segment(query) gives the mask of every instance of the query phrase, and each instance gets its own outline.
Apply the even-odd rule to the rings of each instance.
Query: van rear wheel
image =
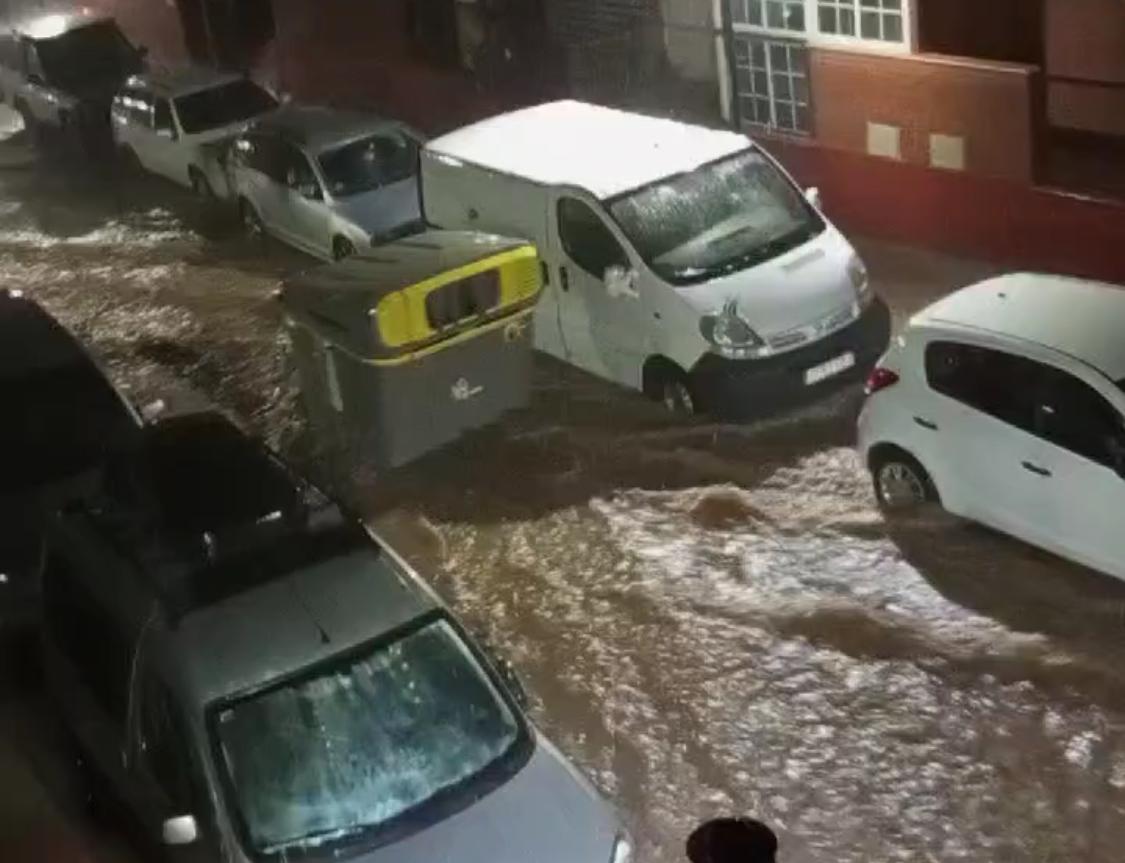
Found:
[[[694,416],[697,412],[697,401],[688,376],[678,369],[668,368],[661,372],[658,383],[659,389],[659,397],[668,412],[676,416],[686,417]]]
[[[252,241],[265,243],[265,229],[260,217],[252,204],[244,198],[239,201],[239,213],[243,232],[246,238]]]
[[[334,260],[341,261],[354,255],[356,251],[354,244],[346,238],[342,237],[336,237],[333,242],[332,252]]]

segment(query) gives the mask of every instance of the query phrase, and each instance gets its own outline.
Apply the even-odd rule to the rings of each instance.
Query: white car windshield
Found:
[[[182,128],[186,134],[194,134],[244,122],[276,108],[278,104],[272,95],[249,80],[237,80],[175,99],[175,104]]]
[[[418,170],[418,143],[409,136],[399,130],[388,130],[328,151],[320,155],[319,162],[331,194],[336,197],[345,197],[368,191],[403,180],[415,175]]]
[[[438,619],[394,641],[219,710],[213,726],[232,797],[244,829],[245,839],[256,854],[278,855],[364,840],[409,812],[413,822],[427,804],[458,793],[473,794],[486,775],[503,766],[523,734],[521,724],[449,622]]]
[[[779,255],[803,243],[824,230],[825,223],[793,185],[760,151],[750,149],[684,174],[676,175],[610,201],[610,212],[644,260],[662,278],[674,284],[691,284],[751,266]]]

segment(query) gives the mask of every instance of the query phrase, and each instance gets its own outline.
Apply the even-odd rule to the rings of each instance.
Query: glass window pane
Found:
[[[762,6],[763,0],[748,0],[748,23],[755,26],[763,26]]]
[[[851,9],[841,9],[840,14],[840,28],[839,32],[843,35],[855,36],[856,30],[855,11]]]
[[[754,99],[756,110],[756,122],[766,125],[770,124],[770,105],[768,99]]]
[[[879,39],[881,34],[880,31],[880,16],[878,12],[863,12],[861,15],[861,37],[869,39]]]
[[[774,94],[774,98],[781,100],[791,100],[793,95],[789,77],[784,74],[773,74]]]
[[[837,12],[835,8],[822,5],[819,10],[819,28],[822,33],[826,33],[833,34],[838,33]]]
[[[764,72],[755,72],[753,76],[752,88],[752,92],[757,95],[768,96],[769,91],[768,86],[768,75]]]
[[[771,28],[784,29],[785,23],[784,8],[780,2],[773,2],[773,0],[767,0],[767,26]]]
[[[789,29],[799,31],[804,31],[805,27],[804,10],[804,6],[799,3],[789,5],[789,19],[788,21]]]
[[[807,106],[798,106],[796,110],[796,130],[805,132],[810,131],[811,127],[809,119],[809,111]]]
[[[865,8],[879,8],[879,0],[860,0],[860,5]]]
[[[770,62],[773,72],[784,71],[788,69],[788,54],[785,46],[777,44],[770,44]]]
[[[747,65],[749,62],[749,47],[745,40],[739,39],[734,39],[734,47],[736,64],[741,65]]]
[[[796,129],[794,112],[791,104],[786,102],[781,103],[777,103],[775,107],[777,119],[777,126],[782,129]]]
[[[884,27],[883,38],[887,41],[899,42],[903,41],[903,36],[902,19],[900,15],[894,14],[886,14],[883,20]]]
[[[751,54],[752,68],[766,70],[766,56],[765,45],[762,41],[756,40],[751,43]]]
[[[750,73],[746,70],[741,68],[736,68],[736,87],[739,93],[746,93],[751,92],[752,88]]]
[[[882,0],[882,5],[883,9],[901,11],[901,0]]]
[[[797,102],[807,105],[809,101],[808,80],[803,76],[795,76],[792,80],[794,98]]]

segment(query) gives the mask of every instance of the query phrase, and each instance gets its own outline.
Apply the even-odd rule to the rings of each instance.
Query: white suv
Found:
[[[878,501],[886,509],[906,508],[931,500],[940,502],[946,510],[991,526],[1086,565],[1125,579],[1125,290],[1109,285],[1056,277],[1022,274],[996,278],[956,292],[916,315],[869,377],[867,402],[859,420],[859,448],[872,473]]]

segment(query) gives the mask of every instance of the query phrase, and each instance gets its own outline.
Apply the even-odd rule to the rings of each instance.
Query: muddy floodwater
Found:
[[[159,395],[210,399],[358,507],[429,578],[467,621],[509,655],[527,680],[540,724],[620,808],[637,840],[639,861],[680,862],[684,837],[704,816],[752,811],[779,828],[786,863],[879,863],[889,861],[1121,861],[1125,838],[1125,587],[1009,540],[936,514],[891,525],[876,512],[863,468],[850,448],[860,395],[855,390],[789,418],[745,427],[675,422],[641,399],[544,359],[537,361],[532,407],[391,477],[372,476],[317,452],[300,423],[271,292],[283,272],[311,262],[275,246],[264,251],[237,240],[225,220],[202,216],[187,198],[160,182],[12,165],[0,170],[0,271],[5,287],[24,289],[93,343],[113,374],[140,403]],[[878,287],[901,318],[941,292],[986,273],[984,267],[914,251],[860,242]],[[29,747],[41,698],[24,693],[20,721],[8,721],[2,756],[14,765]]]

